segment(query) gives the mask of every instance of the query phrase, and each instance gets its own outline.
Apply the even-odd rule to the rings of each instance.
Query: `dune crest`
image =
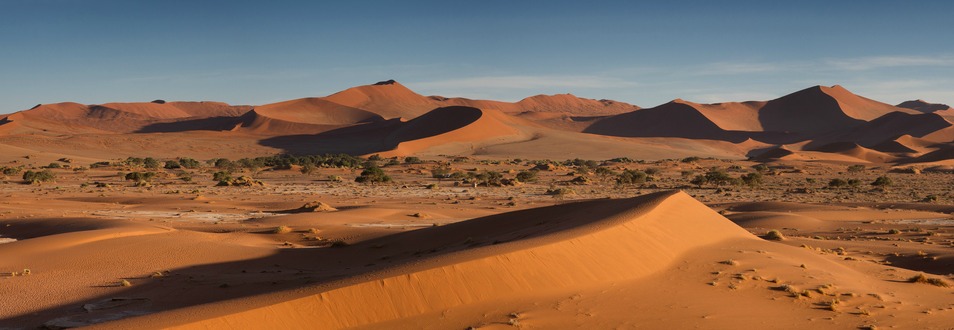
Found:
[[[496,231],[495,236],[506,235],[507,231],[524,231],[533,226],[537,236],[445,255],[413,265],[376,273],[359,282],[342,282],[307,290],[298,299],[279,294],[261,297],[264,306],[252,308],[240,303],[202,306],[122,321],[109,326],[120,326],[133,323],[182,329],[231,327],[238,324],[295,327],[305,324],[327,329],[363,326],[473,304],[497,300],[516,295],[565,292],[644,277],[666,268],[689,250],[730,240],[756,240],[754,236],[682,192],[665,192],[627,199],[587,202],[570,209],[558,207],[543,208],[522,215],[531,218],[509,219],[518,223],[496,229],[489,228],[501,219],[477,219],[440,228],[451,232],[455,226],[465,227],[480,226],[485,231]],[[593,216],[592,208],[612,210],[597,213],[608,214],[604,217]]]

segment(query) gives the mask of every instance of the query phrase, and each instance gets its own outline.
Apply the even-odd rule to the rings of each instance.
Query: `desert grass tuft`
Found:
[[[929,278],[923,274],[919,274],[915,276],[908,279],[908,282],[913,283],[917,283],[928,284],[940,287],[946,287],[944,288],[950,287],[950,284],[939,278]]]
[[[283,226],[279,226],[273,229],[272,232],[276,234],[284,234],[292,232],[292,228],[288,227],[289,226],[281,225]]]

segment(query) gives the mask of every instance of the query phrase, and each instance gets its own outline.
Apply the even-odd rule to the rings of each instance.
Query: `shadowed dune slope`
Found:
[[[342,105],[319,98],[303,98],[255,107],[255,112],[262,116],[292,122],[325,125],[347,125],[365,122],[372,122],[385,120],[380,115],[367,111]]]
[[[584,130],[585,133],[627,137],[675,137],[720,140],[739,142],[745,141],[748,137],[724,129],[694,107],[681,101],[677,100],[659,106],[608,117],[598,120]]]
[[[431,149],[438,148],[444,153],[468,153],[478,146],[489,144],[496,144],[521,140],[527,138],[525,134],[511,125],[512,121],[507,115],[493,110],[485,110],[469,107],[455,106],[436,109],[403,124],[386,138],[386,144],[394,146],[394,150],[384,153],[389,156],[396,155],[404,156],[422,152]]]
[[[667,268],[683,254],[691,250],[731,240],[757,240],[754,236],[682,192],[666,192],[620,200],[604,200],[549,207],[482,218],[399,236],[400,240],[389,244],[417,245],[430,240],[447,243],[474,238],[495,240],[498,244],[475,247],[348,280],[297,291],[266,295],[244,301],[230,301],[146,316],[103,325],[108,328],[120,328],[130,325],[186,329],[270,327],[331,329],[363,326],[518,296],[568,292],[646,277]]]
[[[813,149],[810,151],[818,151],[835,155],[843,155],[874,163],[884,163],[895,159],[895,157],[878,151],[869,149],[852,142],[836,142]]]
[[[673,103],[680,103],[691,107],[706,117],[722,129],[727,130],[757,132],[763,130],[762,125],[758,119],[758,112],[760,108],[764,106],[766,102],[753,101],[743,102],[729,102],[709,104],[700,104],[678,99]]]
[[[939,111],[951,110],[951,107],[945,104],[931,103],[923,100],[917,99],[919,100],[912,100],[903,102],[897,105],[897,107],[910,109],[919,111],[925,113],[930,113],[934,112]]]
[[[759,114],[759,119],[766,131],[783,131],[809,133],[819,133],[853,127],[895,111],[907,113],[918,113],[913,110],[900,108],[868,99],[854,94],[840,86],[836,85],[831,87],[817,86],[811,87],[768,102],[761,110]]]
[[[850,142],[865,146],[872,146],[896,139],[902,136],[910,136],[918,138],[929,136],[938,136],[943,139],[945,129],[950,129],[953,125],[942,116],[930,113],[920,114],[911,114],[899,112],[891,112],[854,128],[820,137],[809,143],[809,149],[820,144],[835,142]]]
[[[46,104],[13,114],[9,118],[18,124],[19,132],[29,129],[37,131],[72,134],[79,133],[130,133],[142,131],[151,125],[161,124],[169,131],[183,131],[195,129],[197,120],[216,117],[225,118],[238,116],[250,110],[250,106],[234,106],[219,102],[113,103],[98,105],[86,105],[69,102]],[[176,123],[184,123],[182,128],[176,129]]]

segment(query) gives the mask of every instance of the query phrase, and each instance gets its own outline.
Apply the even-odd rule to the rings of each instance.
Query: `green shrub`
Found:
[[[618,175],[617,174],[616,183],[620,185],[631,184],[640,184],[644,183],[649,180],[649,175],[645,172],[637,170],[632,170],[626,169]]]
[[[27,183],[33,184],[37,184],[45,182],[54,182],[56,177],[54,173],[49,170],[45,170],[37,172],[31,170],[27,170],[22,176],[23,180]]]
[[[181,167],[184,167],[190,169],[195,169],[200,167],[201,163],[198,161],[194,159],[190,158],[180,158],[178,162]]]
[[[744,184],[751,187],[755,187],[760,186],[763,182],[763,175],[759,172],[752,172],[754,173],[743,174],[740,178]]]
[[[526,183],[530,183],[537,182],[538,180],[538,171],[534,170],[529,170],[527,171],[521,171],[516,174],[516,180],[520,182]]]
[[[891,186],[893,183],[891,179],[889,177],[885,176],[881,176],[877,178],[871,184],[871,185],[879,187],[884,187]]]
[[[137,182],[148,182],[152,180],[158,173],[152,172],[131,172],[124,176],[125,180]]]
[[[166,169],[178,169],[182,167],[178,161],[168,160],[170,161],[166,161],[163,167]]]
[[[23,168],[22,166],[20,167],[0,167],[0,174],[5,175],[15,175],[20,174]]]
[[[503,175],[501,173],[494,171],[485,171],[475,175],[474,178],[475,182],[479,185],[490,186],[501,186],[502,184]]]
[[[843,179],[838,178],[834,178],[829,181],[828,186],[834,188],[843,187],[848,185],[848,182]]]
[[[420,159],[421,158],[416,157],[405,157],[404,160],[405,163],[410,164],[420,164],[424,162]]]
[[[865,166],[860,164],[854,164],[856,165],[852,165],[848,166],[847,171],[850,173],[854,173],[861,172],[865,170]]]
[[[218,182],[229,181],[231,178],[231,173],[226,171],[221,171],[213,173],[213,180]]]
[[[316,168],[314,165],[310,164],[306,164],[301,167],[300,171],[302,174],[309,175],[316,172]]]
[[[701,159],[700,157],[692,156],[684,158],[680,161],[683,163],[692,163],[697,161]]]
[[[431,170],[431,174],[432,178],[435,178],[441,181],[444,179],[449,178],[451,175],[451,169],[447,166],[436,166]]]
[[[785,239],[785,237],[780,231],[776,230],[771,230],[763,237],[768,240],[773,240],[780,241]]]
[[[372,183],[387,182],[391,182],[392,180],[381,168],[377,167],[371,167],[362,171],[360,175],[355,180],[355,182],[362,183]]]
[[[160,165],[158,161],[158,160],[155,159],[151,157],[144,158],[142,163],[145,168],[150,169],[158,169]]]

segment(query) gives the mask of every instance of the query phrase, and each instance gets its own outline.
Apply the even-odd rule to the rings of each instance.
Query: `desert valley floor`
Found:
[[[317,98],[306,98],[259,106],[236,106],[213,102],[71,103],[43,104],[0,119],[0,329],[89,327],[108,329],[151,328],[210,329],[256,328],[491,329],[728,329],[744,327],[794,329],[951,329],[954,319],[954,109],[918,100],[893,106],[855,95],[840,86],[815,86],[773,100],[707,104],[678,100],[650,108],[568,95],[537,95],[515,103],[418,95],[392,80]]]
[[[38,186],[7,183],[0,207],[0,233],[10,242],[0,246],[0,308],[3,327],[76,326],[123,318],[99,326],[108,328],[149,327],[221,328],[255,324],[286,327],[455,328],[589,328],[730,327],[741,322],[762,327],[879,328],[945,328],[954,320],[954,291],[947,287],[908,281],[921,273],[938,284],[950,283],[949,273],[954,267],[954,223],[950,173],[892,173],[893,185],[877,190],[868,184],[888,169],[874,166],[849,172],[844,165],[795,162],[767,167],[761,186],[695,186],[685,172],[702,173],[715,166],[753,173],[753,162],[702,159],[608,164],[610,168],[653,172],[651,185],[620,185],[593,175],[593,181],[573,182],[587,171],[584,165],[541,166],[536,182],[502,187],[473,187],[431,177],[432,164],[400,164],[383,167],[395,182],[370,185],[352,182],[357,173],[347,169],[322,169],[303,175],[299,168],[262,171],[256,176],[265,186],[216,187],[209,170],[196,170],[188,183],[168,170],[140,188],[116,174],[125,168],[59,170],[57,183]],[[454,169],[516,173],[538,166],[524,161],[479,161],[459,158],[449,164]],[[832,178],[861,179],[859,186],[828,186]],[[783,234],[779,241],[766,236],[772,229]]]

